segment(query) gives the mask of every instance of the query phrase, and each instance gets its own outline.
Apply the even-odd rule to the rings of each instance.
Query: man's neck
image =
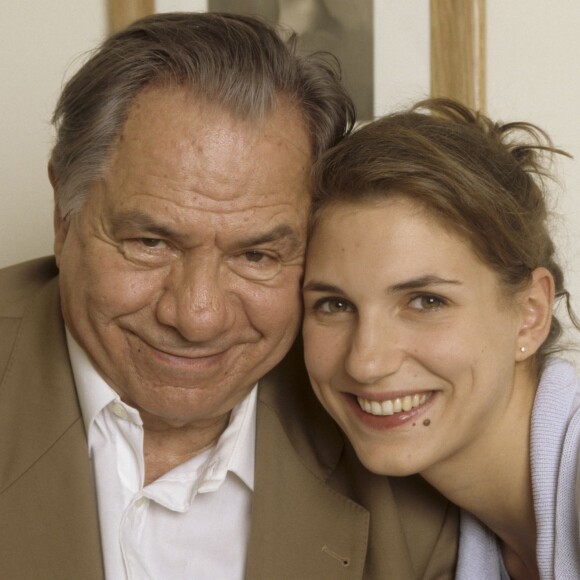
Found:
[[[143,416],[144,427],[144,441],[143,445],[145,468],[145,485],[148,485],[172,469],[192,458],[215,444],[228,425],[229,414],[213,420],[204,422],[203,425],[187,425],[179,427],[171,427],[159,428],[158,424],[151,425]]]

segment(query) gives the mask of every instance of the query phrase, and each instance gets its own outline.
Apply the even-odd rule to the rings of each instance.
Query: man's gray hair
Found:
[[[287,98],[302,114],[311,139],[313,160],[352,130],[355,115],[353,104],[340,82],[340,71],[336,60],[327,54],[299,55],[296,50],[296,35],[291,35],[287,42],[281,39],[274,27],[258,19],[240,15],[213,13],[175,13],[154,15],[143,19],[107,39],[65,86],[52,117],[58,134],[50,162],[56,186],[56,203],[63,217],[81,208],[92,182],[102,178],[135,96],[148,86],[185,87],[195,96],[219,105],[242,118],[260,118],[273,111],[280,96]]]

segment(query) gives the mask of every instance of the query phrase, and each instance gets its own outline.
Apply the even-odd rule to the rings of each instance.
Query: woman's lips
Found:
[[[420,391],[388,397],[371,399],[346,393],[345,397],[349,405],[364,424],[373,429],[388,429],[405,425],[417,421],[419,417],[427,413],[436,398],[434,391]]]
[[[402,397],[391,398],[383,400],[372,400],[361,397],[357,397],[357,401],[360,407],[365,412],[377,416],[388,416],[402,412],[408,412],[426,403],[433,393],[430,392],[417,393],[406,395]]]

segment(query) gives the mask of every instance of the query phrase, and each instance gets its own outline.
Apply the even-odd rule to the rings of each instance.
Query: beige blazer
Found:
[[[363,469],[335,424],[324,412],[309,389],[298,345],[278,367],[260,382],[257,421],[255,489],[246,576],[248,580],[452,579],[456,556],[457,512],[418,478],[386,478],[375,476]],[[103,578],[97,509],[84,428],[71,371],[60,310],[57,273],[53,259],[47,258],[0,270],[0,580],[90,580]]]

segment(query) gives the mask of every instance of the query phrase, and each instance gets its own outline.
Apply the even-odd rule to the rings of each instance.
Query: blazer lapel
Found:
[[[103,579],[97,511],[84,429],[68,359],[63,323],[61,318],[57,282],[53,280],[43,288],[21,320],[11,356],[0,387],[0,530],[0,576],[16,578],[70,578]],[[13,326],[17,319],[9,321]]]
[[[411,529],[401,520],[400,507],[406,513],[415,511],[410,503],[418,499],[412,491],[408,494],[405,487],[414,485],[412,481],[403,482],[402,492],[393,489],[389,479],[372,474],[363,468],[336,425],[321,407],[311,390],[303,364],[301,345],[297,344],[283,361],[260,382],[257,415],[256,464],[251,533],[247,564],[247,580],[297,579],[319,580],[405,578],[419,577],[413,564],[404,530]],[[421,509],[416,518],[432,514]],[[415,550],[415,557],[420,560],[420,551]]]
[[[325,485],[319,474],[315,475],[293,448],[275,414],[261,402],[258,412],[259,417],[257,439],[255,489],[252,516],[252,528],[246,578],[250,580],[284,578],[331,580],[362,578],[365,561],[369,521],[368,511]]]

